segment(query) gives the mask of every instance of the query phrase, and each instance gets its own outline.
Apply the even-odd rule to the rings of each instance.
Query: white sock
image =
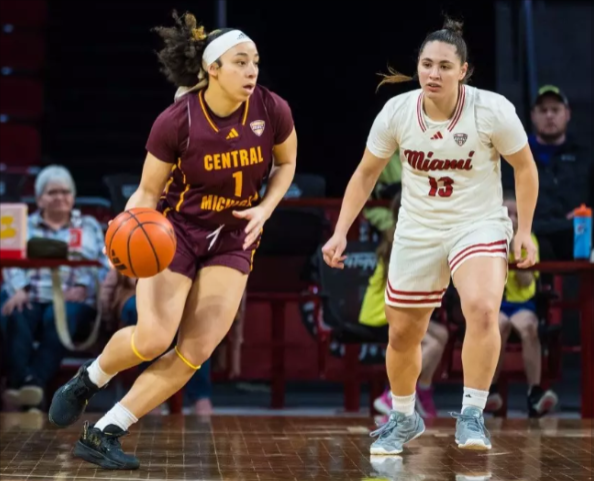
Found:
[[[485,408],[486,404],[489,393],[488,391],[483,391],[470,388],[464,387],[463,401],[462,406],[462,411],[463,413],[466,407],[472,407],[480,409],[482,412]]]
[[[89,378],[97,387],[101,388],[111,380],[117,373],[112,375],[105,373],[101,368],[99,362],[100,356],[94,360],[92,364],[87,368]]]
[[[416,397],[414,393],[408,396],[396,396],[391,392],[392,402],[392,406],[393,410],[404,415],[409,416],[413,415],[415,410],[415,401]]]
[[[102,431],[109,425],[115,425],[121,428],[122,430],[127,431],[130,426],[139,420],[126,408],[121,403],[117,403],[114,407],[103,416],[94,426]]]

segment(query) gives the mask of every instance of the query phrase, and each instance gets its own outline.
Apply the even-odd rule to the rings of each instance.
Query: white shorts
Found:
[[[395,238],[391,255],[385,297],[386,304],[396,307],[416,308],[427,307],[439,307],[452,277],[457,269],[468,259],[481,256],[508,258],[508,250],[513,234],[511,221],[507,218],[498,218],[469,223],[447,230],[432,229],[418,223],[406,216],[400,216],[396,229]]]

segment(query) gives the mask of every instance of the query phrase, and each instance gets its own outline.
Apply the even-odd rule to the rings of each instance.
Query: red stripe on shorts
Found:
[[[436,303],[440,303],[444,294],[446,289],[435,291],[405,291],[393,289],[389,280],[388,280],[386,292],[388,299],[392,302],[404,304],[415,304]],[[415,297],[415,299],[411,299],[411,297]]]
[[[445,293],[446,289],[435,291],[411,291],[395,290],[391,285],[390,281],[388,279],[387,285],[388,289],[392,294],[406,296],[425,296],[442,295]]]
[[[389,291],[386,291],[387,296],[389,301],[394,303],[403,304],[422,304],[437,303],[441,303],[442,299],[442,296],[436,297],[428,297],[417,299],[408,299],[398,298],[391,296]]]
[[[498,247],[499,246],[488,248],[481,248],[481,246],[477,246],[466,249],[466,251],[462,256],[458,255],[450,264],[450,270],[453,271],[463,260],[472,255],[480,253],[499,254],[499,253],[507,255],[507,249]]]
[[[505,240],[501,240],[496,242],[488,243],[484,243],[472,245],[468,247],[467,247],[454,256],[450,262],[450,266],[455,263],[458,258],[469,250],[477,248],[488,248],[495,247],[503,245],[507,245],[507,241]]]

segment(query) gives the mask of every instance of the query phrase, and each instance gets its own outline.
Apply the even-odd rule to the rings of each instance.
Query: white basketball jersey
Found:
[[[439,228],[492,216],[507,215],[503,206],[500,158],[499,153],[480,138],[475,113],[476,88],[461,85],[455,113],[449,121],[436,123],[427,118],[423,109],[423,92],[419,90],[410,93],[398,115],[402,115],[398,122],[397,137],[403,169],[402,178],[402,205],[406,213],[418,221]]]
[[[369,151],[381,158],[389,158],[398,147],[402,164],[402,213],[432,228],[447,229],[455,225],[479,219],[506,216],[502,197],[500,154],[505,155],[515,153],[527,144],[527,136],[512,104],[501,95],[472,87],[461,85],[454,114],[450,120],[443,122],[433,122],[424,114],[422,89],[418,89],[395,97],[388,101],[374,122],[367,144]]]

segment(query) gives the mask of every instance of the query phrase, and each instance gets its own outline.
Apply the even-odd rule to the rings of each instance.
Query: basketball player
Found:
[[[456,441],[460,448],[491,449],[491,442],[484,426],[483,411],[500,351],[498,315],[507,274],[507,249],[512,236],[512,225],[503,204],[500,176],[500,154],[514,167],[518,205],[518,229],[514,242],[515,255],[523,269],[535,263],[535,247],[531,239],[531,227],[538,190],[538,176],[525,132],[512,104],[500,95],[464,85],[470,74],[467,59],[467,46],[461,32],[462,24],[448,19],[442,29],[429,34],[421,46],[417,70],[421,88],[395,97],[388,101],[372,126],[364,155],[347,188],[334,235],[323,248],[324,259],[332,267],[343,268],[347,232],[369,196],[381,171],[398,148],[403,163],[402,202],[391,255],[386,293],[386,312],[389,325],[389,344],[386,358],[393,406],[388,422],[371,435],[379,437],[371,446],[371,454],[399,454],[406,443],[424,433],[424,422],[415,411],[415,385],[421,371],[421,343],[433,310],[440,305],[451,276],[460,296],[467,327],[462,356],[464,371],[464,393],[461,413],[457,414]],[[411,80],[393,71],[381,83]]]
[[[177,238],[177,252],[169,268],[154,277],[139,279],[137,287],[138,324],[116,332],[99,357],[81,368],[75,377],[57,391],[49,411],[49,420],[61,428],[70,425],[80,417],[90,398],[106,385],[118,372],[162,356],[140,375],[127,395],[93,426],[86,423],[74,451],[75,455],[104,468],[115,469],[134,469],[140,467],[137,458],[123,452],[119,440],[133,423],[181,389],[229,331],[242,297],[263,226],[290,186],[295,172],[297,144],[290,107],[282,98],[257,84],[259,55],[255,44],[241,31],[230,29],[218,30],[206,35],[193,15],[186,14],[181,18],[174,13],[175,27],[155,29],[166,43],[159,56],[163,72],[178,88],[176,101],[157,118],[150,133],[140,186],[130,199],[125,209],[137,207],[157,208],[172,222]],[[164,354],[171,344],[179,326],[176,348]],[[268,178],[268,187],[264,198],[260,198],[260,188]]]

